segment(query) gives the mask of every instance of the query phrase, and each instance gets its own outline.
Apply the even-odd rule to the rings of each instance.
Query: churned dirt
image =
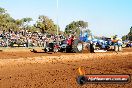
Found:
[[[115,52],[97,53],[93,53],[93,54],[85,52],[80,54],[74,53],[46,53],[40,52],[36,53],[30,52],[30,50],[21,51],[21,48],[20,50],[16,52],[16,49],[12,50],[7,52],[3,50],[1,50],[0,55],[0,88],[131,88],[132,86],[132,82],[131,82],[127,84],[86,84],[82,86],[81,86],[76,82],[76,78],[79,74],[78,69],[79,67],[83,67],[85,69],[85,73],[88,74],[130,74],[132,77],[132,48],[127,48],[120,52]]]

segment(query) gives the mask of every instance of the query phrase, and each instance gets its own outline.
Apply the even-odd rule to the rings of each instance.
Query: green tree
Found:
[[[128,34],[128,38],[131,42],[132,40],[132,28],[131,26],[130,31]]]
[[[4,8],[0,7],[0,14],[4,14],[6,11]]]
[[[125,36],[122,36],[122,41],[128,40],[127,39],[127,35],[123,35]]]
[[[7,14],[5,9],[0,7],[0,30],[1,30],[5,29],[6,31],[7,23],[6,25],[7,21],[7,16],[9,16],[9,14]]]
[[[21,25],[23,29],[28,30],[29,30],[29,23],[34,19],[27,17],[20,20],[21,23],[22,21],[22,25]]]
[[[17,19],[16,21],[15,19],[15,24],[20,28],[22,28],[22,24],[23,24],[22,20]]]
[[[18,31],[19,29],[18,25],[16,24],[16,20],[11,17],[10,14],[6,13],[6,10],[4,8],[0,8],[0,30],[10,31],[8,30]]]
[[[75,21],[77,22],[74,21],[72,22],[66,26],[65,31],[66,34],[73,34],[77,36],[81,33],[79,32],[82,31],[82,30],[87,28],[88,26],[88,22],[80,21]]]
[[[28,31],[33,33],[34,32],[40,32],[40,30],[34,26],[28,26],[29,31],[28,29]]]
[[[24,25],[29,25],[27,24],[34,19],[27,17],[22,19],[21,19]]]
[[[9,14],[4,12],[5,11],[0,11],[1,12],[0,17],[0,30],[3,30],[8,31],[8,30],[16,28],[15,21]]]
[[[42,16],[39,16],[38,20],[35,26],[37,27],[35,28],[39,28],[42,33],[49,32],[53,32],[57,30],[57,25],[55,25],[53,21],[51,20],[53,19],[50,19],[46,16],[40,15]]]

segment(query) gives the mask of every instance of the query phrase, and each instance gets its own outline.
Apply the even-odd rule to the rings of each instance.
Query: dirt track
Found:
[[[87,74],[131,74],[132,77],[132,48],[128,48],[130,49],[124,49],[124,51],[118,53],[114,52],[100,53],[89,54],[91,53],[74,54],[76,53],[69,54],[61,53],[54,54],[48,53],[50,54],[40,53],[33,53],[28,51],[24,52],[0,52],[0,88],[49,88],[119,88],[131,88],[132,84],[132,83],[126,84],[88,84],[81,86],[76,83],[76,78],[79,74],[78,71],[78,67],[83,66]]]

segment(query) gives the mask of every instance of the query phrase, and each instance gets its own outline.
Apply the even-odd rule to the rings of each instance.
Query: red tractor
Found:
[[[52,43],[48,43],[46,47],[43,49],[41,50],[44,50],[46,52],[60,52],[73,53],[71,52],[76,53],[81,53],[83,50],[83,45],[82,41],[78,39],[74,39],[73,37],[69,37],[71,38],[61,41],[61,43],[54,42]],[[34,48],[32,52],[37,52]]]
[[[78,40],[80,39],[75,39],[72,37],[64,41],[63,42],[61,46],[60,44],[60,51],[63,52],[70,52],[68,53],[72,52],[77,53],[81,53],[83,50],[83,45],[82,41]]]

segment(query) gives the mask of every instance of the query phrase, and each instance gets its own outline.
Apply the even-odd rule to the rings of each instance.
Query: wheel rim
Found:
[[[83,46],[82,43],[78,43],[77,47],[79,51],[82,51]]]

